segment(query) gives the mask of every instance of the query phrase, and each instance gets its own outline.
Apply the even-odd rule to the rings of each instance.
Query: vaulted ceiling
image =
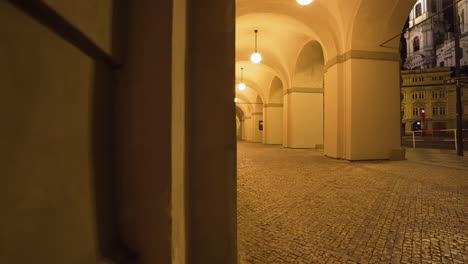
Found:
[[[307,6],[301,6],[294,0],[236,0],[236,80],[238,84],[241,80],[240,68],[244,68],[244,81],[249,87],[243,91],[236,90],[238,101],[255,103],[259,95],[264,103],[268,103],[272,81],[276,77],[281,80],[283,89],[291,88],[295,74],[298,57],[305,46],[312,41],[318,42],[323,49],[323,61],[310,61],[324,65],[330,60],[342,55],[351,50],[358,50],[382,52],[397,52],[398,46],[398,40],[388,44],[394,48],[384,48],[379,45],[402,31],[403,26],[415,0],[315,0]],[[261,63],[257,64],[250,63],[250,56],[254,51],[255,29],[258,29],[258,52],[262,54],[263,59]]]

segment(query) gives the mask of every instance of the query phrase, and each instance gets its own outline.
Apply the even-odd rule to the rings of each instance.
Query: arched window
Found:
[[[462,10],[460,15],[459,17],[460,29],[462,34],[465,30],[464,29],[465,20],[464,22],[465,19],[464,18],[464,10]]]
[[[413,40],[413,51],[415,52],[420,50],[420,41],[419,37],[415,37]]]
[[[420,3],[416,5],[415,10],[415,16],[416,18],[422,15],[422,7],[421,3]]]

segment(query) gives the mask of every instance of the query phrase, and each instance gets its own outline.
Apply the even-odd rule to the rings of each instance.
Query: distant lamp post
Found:
[[[258,30],[254,30],[255,36],[255,52],[251,55],[251,59],[252,63],[257,64],[261,62],[262,58],[262,56],[258,53],[257,48],[257,38]]]
[[[300,5],[304,5],[304,6],[309,4],[313,2],[315,0],[296,0],[298,4],[299,3]]]
[[[246,85],[245,84],[243,81],[243,68],[241,68],[241,82],[238,86],[239,90],[243,91],[244,90],[246,89]]]

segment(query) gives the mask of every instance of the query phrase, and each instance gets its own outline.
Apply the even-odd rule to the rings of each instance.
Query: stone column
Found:
[[[244,122],[243,139],[246,141],[252,141],[252,117],[248,116],[249,117],[244,117]]]
[[[337,158],[344,158],[344,140],[345,136],[344,117],[344,109],[345,105],[344,98],[344,82],[345,78],[344,73],[344,65],[336,63],[336,59],[328,62],[334,64],[326,67],[328,68],[325,73],[324,105],[324,114],[325,118],[324,125],[324,152],[326,156]]]
[[[321,147],[323,144],[323,88],[293,88],[287,90],[285,94],[285,99],[287,102],[287,128],[286,126],[287,147],[294,148],[312,148]]]
[[[118,106],[117,119],[118,125],[117,172],[121,182],[120,213],[121,232],[125,240],[125,246],[130,248],[138,254],[139,260],[143,263],[171,263],[174,248],[173,241],[173,217],[172,188],[173,160],[172,129],[172,111],[181,109],[172,108],[172,66],[184,64],[183,54],[179,54],[183,62],[176,61],[172,53],[174,47],[172,46],[173,5],[172,1],[157,2],[149,0],[128,2],[128,35],[125,39],[126,55],[123,70],[119,72]],[[177,98],[183,98],[183,86],[176,91]]]
[[[282,144],[283,140],[283,104],[265,104],[264,109],[264,119],[263,117],[264,122],[263,143],[266,144]]]
[[[261,143],[263,138],[263,130],[262,132],[259,128],[259,122],[262,121],[263,121],[263,112],[256,112],[252,113],[252,131],[252,141],[255,142]]]
[[[399,58],[397,53],[358,51],[350,51],[328,63],[325,88],[326,108],[326,132],[325,154],[332,157],[355,160],[388,159],[397,156],[401,156],[400,139],[400,91]]]
[[[188,102],[187,116],[188,120],[187,138],[188,142],[187,155],[187,219],[188,239],[187,244],[188,264],[237,264],[237,217],[236,204],[237,200],[236,173],[236,152],[235,105],[234,101],[235,93],[235,0],[222,1],[216,0],[188,0],[188,28],[186,85]]]

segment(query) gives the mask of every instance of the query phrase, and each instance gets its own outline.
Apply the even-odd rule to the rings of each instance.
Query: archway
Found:
[[[322,148],[323,144],[324,116],[324,57],[321,45],[316,41],[312,41],[304,45],[297,58],[296,64],[291,87],[285,91],[285,100],[287,107],[287,118],[285,130],[286,138],[284,146],[294,148]]]
[[[252,119],[252,141],[255,142],[259,143],[263,142],[263,102],[262,98],[258,95],[253,106]]]
[[[351,160],[385,159],[402,157],[403,151],[401,147],[400,128],[400,58],[399,50],[400,39],[396,38],[386,41],[401,32],[410,11],[416,1],[387,1],[383,3],[366,0],[362,0],[357,7],[357,12],[353,19],[349,37],[346,43],[346,51],[340,61],[329,67],[327,72],[338,71],[344,72],[336,86],[340,89],[344,89],[342,96],[341,123],[338,132],[342,131],[341,142],[335,149],[326,150],[326,154],[340,156],[346,159]],[[391,10],[383,13],[382,10]]]
[[[236,126],[237,136],[237,140],[245,140],[245,132],[244,121],[245,123],[244,116],[245,116],[243,111],[240,107],[236,105]]]
[[[263,144],[282,144],[283,140],[283,85],[281,80],[276,76],[272,79],[269,91],[268,103],[264,104],[264,125]]]

